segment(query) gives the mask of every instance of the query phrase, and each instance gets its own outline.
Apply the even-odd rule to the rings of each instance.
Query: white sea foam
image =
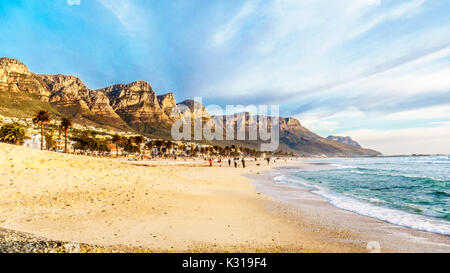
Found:
[[[290,178],[284,175],[279,175],[273,179],[278,182],[284,182],[295,185],[312,189],[311,192],[326,198],[332,205],[338,208],[350,211],[394,224],[418,230],[436,233],[446,235],[450,235],[450,224],[449,222],[427,217],[389,208],[378,206],[369,202],[363,202],[350,197],[331,192],[326,189],[316,185],[312,185],[304,181]],[[381,203],[380,200],[373,200],[373,203]]]
[[[365,203],[357,200],[329,192],[329,191],[323,189],[319,189],[313,192],[326,198],[330,201],[331,204],[339,208],[351,211],[356,213],[375,218],[394,224],[414,229],[436,233],[447,235],[450,235],[450,223],[443,221],[401,211],[374,205],[369,203]]]

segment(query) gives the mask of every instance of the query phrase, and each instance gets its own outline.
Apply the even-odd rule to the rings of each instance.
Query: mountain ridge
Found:
[[[7,58],[0,58],[0,100],[12,101],[17,100],[18,104],[4,102],[5,106],[0,105],[0,112],[11,113],[18,112],[29,115],[39,107],[49,107],[53,113],[62,116],[69,116],[78,121],[88,124],[123,130],[132,130],[150,136],[169,138],[172,125],[180,116],[172,116],[173,110],[183,104],[192,110],[192,117],[194,118],[204,115],[202,121],[206,122],[212,118],[207,112],[204,106],[200,104],[200,109],[193,109],[194,100],[186,100],[177,104],[173,92],[157,96],[150,83],[143,81],[138,81],[127,84],[117,84],[96,90],[88,88],[79,77],[60,74],[52,75],[36,74],[29,71],[26,65],[15,59]],[[374,156],[381,154],[375,151],[348,145],[320,137],[302,126],[298,120],[289,118],[280,118],[280,149],[301,155]],[[262,142],[236,141],[241,144],[252,146]],[[20,94],[20,98],[13,99],[12,94]],[[33,107],[25,106],[32,102]]]

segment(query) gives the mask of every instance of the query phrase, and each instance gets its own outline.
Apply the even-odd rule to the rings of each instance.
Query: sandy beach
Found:
[[[417,232],[387,224],[380,221],[335,209],[322,200],[312,199],[301,206],[282,200],[276,200],[264,193],[269,192],[266,173],[274,167],[289,164],[303,164],[282,162],[269,166],[263,162],[258,166],[250,161],[246,169],[229,168],[227,164],[222,167],[208,167],[206,162],[186,162],[173,165],[129,161],[60,154],[9,145],[0,144],[0,229],[0,246],[12,241],[28,242],[32,238],[64,243],[73,242],[82,243],[81,252],[368,252],[367,243],[376,239],[386,246],[382,251],[450,251],[450,237],[426,233],[420,233],[424,240],[411,241],[411,236],[395,236],[402,233],[417,236]],[[388,232],[373,228],[381,225],[388,226]],[[356,227],[350,224],[353,220],[366,224]],[[11,232],[21,239],[7,239]],[[336,211],[340,211],[345,216],[341,222]],[[396,243],[384,244],[396,237]]]

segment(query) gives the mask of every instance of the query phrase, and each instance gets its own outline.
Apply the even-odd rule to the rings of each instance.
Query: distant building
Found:
[[[116,154],[122,155],[123,151],[123,149],[119,146],[115,144],[111,143],[113,144],[109,144],[110,151],[111,155],[118,155]]]
[[[33,149],[41,149],[41,134],[37,133],[39,134],[32,134],[30,138],[25,140],[24,144],[24,148],[25,147]],[[46,146],[46,142],[44,137],[43,144],[45,148]]]
[[[65,140],[63,139],[56,139],[54,142],[54,148],[56,152],[65,152]],[[68,141],[68,146],[67,148],[69,152],[72,150],[73,150],[73,145],[77,142],[69,140]]]

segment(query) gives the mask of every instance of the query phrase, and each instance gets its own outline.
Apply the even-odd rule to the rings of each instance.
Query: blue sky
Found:
[[[349,135],[366,146],[377,149],[386,154],[413,153],[450,153],[450,15],[450,1],[432,0],[250,0],[246,1],[236,0],[219,1],[207,0],[162,1],[136,0],[18,0],[14,1],[0,0],[0,55],[16,58],[28,65],[31,71],[39,73],[61,73],[79,76],[90,89],[100,88],[116,83],[127,83],[138,80],[149,81],[158,94],[174,92],[178,101],[201,95],[205,104],[280,104],[281,114],[296,117],[308,128],[321,135]]]

